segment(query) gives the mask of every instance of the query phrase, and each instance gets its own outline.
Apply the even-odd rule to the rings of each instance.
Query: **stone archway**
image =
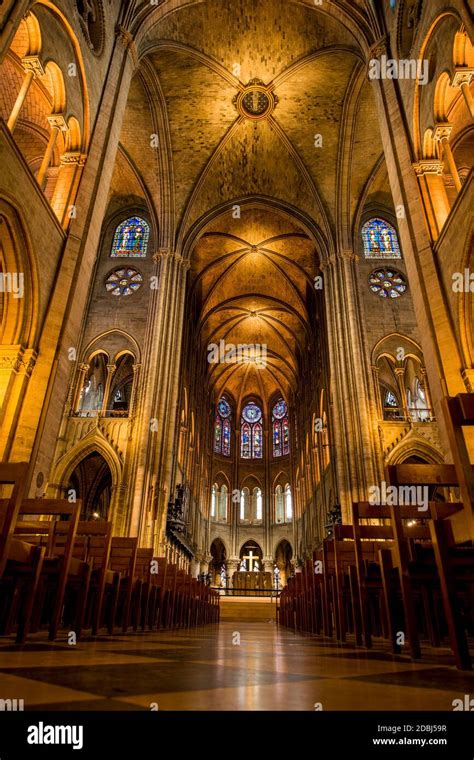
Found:
[[[293,551],[291,545],[286,539],[282,539],[278,544],[275,550],[275,562],[279,572],[279,582],[281,587],[285,586],[292,571],[292,566],[291,562],[293,555]]]
[[[108,464],[102,455],[95,450],[81,460],[70,475],[67,489],[68,493],[73,490],[77,499],[82,499],[81,520],[87,520],[95,519],[106,520],[110,519],[110,507],[112,492],[112,474]]]
[[[211,574],[211,584],[214,586],[219,586],[224,585],[222,582],[222,571],[224,568],[224,575],[226,571],[227,551],[223,541],[219,538],[214,538],[210,547],[211,561],[209,565],[209,571]]]
[[[239,569],[244,569],[248,572],[258,571],[263,570],[263,553],[261,547],[256,541],[252,539],[245,542],[241,548],[239,558]]]

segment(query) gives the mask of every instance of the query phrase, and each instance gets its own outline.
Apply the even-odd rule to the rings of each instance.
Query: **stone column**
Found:
[[[450,205],[443,179],[443,173],[444,163],[436,159],[423,159],[413,164],[419,183],[428,224],[432,235],[433,240],[437,240],[440,234],[446,220],[450,212]]]
[[[350,506],[352,502],[366,499],[368,488],[379,481],[381,470],[377,440],[375,403],[369,381],[370,375],[361,335],[361,318],[357,290],[356,256],[350,251],[341,251],[323,263],[325,302],[331,372],[333,380],[332,395],[333,411],[328,420],[331,426],[332,452],[332,467],[336,469],[337,484],[344,522],[350,521]]]
[[[204,555],[200,563],[200,573],[208,574],[209,570],[209,563],[210,563],[212,559],[212,555],[208,554]]]
[[[38,171],[37,178],[38,183],[42,189],[44,189],[46,178],[46,173],[49,167],[51,160],[58,135],[60,131],[67,132],[67,126],[63,114],[52,114],[47,117],[51,130],[45,153],[40,167]]]
[[[168,249],[161,249],[155,256],[155,268],[151,282],[158,286],[152,288],[143,356],[147,358],[143,366],[141,404],[137,422],[139,443],[137,450],[137,463],[133,485],[130,490],[129,531],[131,535],[140,535],[148,546],[152,541],[157,552],[163,551],[166,522],[167,504],[174,484],[170,482],[173,454],[173,441],[178,417],[177,408],[185,287],[188,264],[181,255]],[[151,508],[153,523],[152,534],[144,536],[144,516]]]
[[[78,151],[75,152],[71,151],[61,155],[60,160],[60,167],[51,202],[52,207],[59,221],[66,230],[69,225],[71,220],[76,214],[69,213],[75,199],[80,179],[86,159],[86,156]]]
[[[78,368],[75,380],[75,386],[73,398],[71,407],[73,412],[78,412],[81,399],[81,392],[84,386],[86,376],[89,369],[89,364],[81,363]]]
[[[229,577],[229,588],[233,588],[233,574],[238,570],[240,562],[237,557],[233,557],[228,559],[226,563],[226,572]]]
[[[474,68],[460,67],[456,69],[451,82],[451,86],[460,88],[472,119],[474,119],[474,101],[470,89],[470,84],[474,77]]]
[[[452,130],[452,125],[448,123],[435,125],[434,134],[434,139],[440,142],[441,148],[450,173],[453,179],[456,190],[458,193],[462,191],[462,186],[457,167],[454,158],[449,140]]]
[[[44,76],[45,72],[37,54],[31,56],[27,56],[22,59],[22,64],[25,71],[25,76],[21,88],[14,105],[8,120],[7,125],[11,132],[13,132],[19,116],[19,114],[24,103],[32,82],[35,77]]]
[[[405,376],[405,368],[399,366],[394,368],[394,371],[396,376],[401,407],[400,411],[403,415],[404,419],[408,421],[411,419],[410,414],[408,409],[407,396],[404,380]]]
[[[109,398],[110,394],[113,377],[115,373],[116,369],[116,364],[106,364],[106,370],[107,372],[103,398],[100,413],[105,416],[106,411],[112,409],[112,399]]]

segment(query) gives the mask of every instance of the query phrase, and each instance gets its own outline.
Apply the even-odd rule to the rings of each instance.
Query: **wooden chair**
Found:
[[[111,620],[108,631],[112,633],[116,618],[122,623],[122,632],[127,632],[130,623],[131,603],[133,590],[138,579],[135,578],[135,568],[138,546],[138,538],[132,538],[112,537],[108,569],[116,574],[112,581]]]
[[[155,599],[157,592],[157,586],[153,584],[152,564],[153,558],[153,548],[138,548],[135,567],[135,577],[138,582],[134,583],[131,606],[131,619],[133,628],[136,632],[139,624],[143,631],[147,626],[152,627],[150,620],[151,611],[155,605]]]
[[[65,499],[44,499],[23,499],[20,510],[20,516],[28,516],[28,520],[19,520],[16,527],[16,533],[29,543],[45,547],[46,552],[39,583],[36,607],[36,621],[38,627],[43,616],[49,624],[49,640],[56,638],[63,610],[66,588],[70,575],[77,574],[80,583],[87,570],[85,563],[73,561],[73,548],[82,504],[80,500],[72,503]],[[32,517],[49,519],[30,520]]]
[[[73,561],[81,561],[87,564],[88,569],[86,577],[78,584],[77,575],[69,579],[68,588],[69,594],[77,594],[77,599],[74,629],[79,637],[81,635],[83,627],[90,627],[93,635],[97,635],[102,617],[105,592],[107,582],[113,585],[114,573],[108,569],[108,564],[112,538],[112,522],[91,520],[93,521],[79,521],[76,534],[73,551]]]
[[[470,670],[472,666],[466,632],[466,626],[460,605],[457,585],[459,580],[471,586],[474,581],[474,547],[470,546],[459,547],[455,546],[449,519],[462,510],[462,504],[429,502],[428,509],[430,538],[432,543],[441,589],[443,606],[451,644],[457,667]],[[457,486],[458,475],[454,465],[403,464],[386,467],[386,481],[395,486]],[[395,532],[398,553],[397,564],[406,568],[406,553],[401,540],[402,529],[398,509],[391,507],[390,512]]]
[[[2,508],[0,511],[0,577],[2,576],[7,562],[9,549],[16,524],[21,504],[26,490],[29,463],[0,463],[0,486],[11,486],[11,494],[6,498],[2,500]]]

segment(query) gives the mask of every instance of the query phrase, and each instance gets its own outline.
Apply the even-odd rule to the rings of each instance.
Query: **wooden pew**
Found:
[[[122,631],[127,632],[130,621],[131,603],[133,590],[137,580],[135,576],[135,568],[138,546],[138,538],[132,538],[112,537],[108,568],[115,574],[112,584],[111,615],[109,627],[109,632],[112,633],[117,615],[122,625]]]
[[[33,616],[32,627],[35,622],[39,626],[42,614],[46,616],[49,623],[49,639],[54,640],[57,635],[63,609],[66,587],[71,569],[73,548],[81,507],[81,500],[72,503],[64,499],[44,499],[23,499],[20,506],[18,517],[46,517],[51,519],[44,520],[18,519],[15,528],[16,534],[29,544],[44,547],[45,553],[38,584],[35,593],[36,597],[35,602],[36,612]],[[80,575],[85,569],[83,562],[73,570]]]
[[[0,463],[0,485],[3,491],[3,486],[8,486],[12,489],[10,495],[6,498],[2,499],[3,507],[0,511],[0,577],[2,576],[7,562],[9,549],[21,504],[27,487],[28,463],[23,462],[21,463]]]
[[[474,468],[471,463],[469,453],[464,436],[463,427],[470,427],[474,425],[474,393],[463,393],[451,398],[447,397],[442,400],[442,409],[445,421],[451,451],[453,456],[454,468],[456,472],[457,482],[461,492],[461,498],[464,505],[464,512],[468,528],[468,535],[474,541]]]
[[[92,635],[97,635],[102,617],[106,585],[108,581],[113,586],[114,574],[108,567],[112,537],[112,522],[93,520],[91,521],[79,521],[73,549],[73,559],[87,563],[88,569],[87,578],[78,586],[74,579],[69,579],[69,590],[78,594],[77,611],[74,626],[76,632],[79,637],[84,626],[91,627]]]
[[[131,621],[134,630],[136,631],[140,623],[141,630],[145,630],[146,626],[150,624],[150,613],[155,604],[155,597],[157,593],[157,586],[153,584],[152,564],[153,558],[153,548],[138,548],[135,567],[135,577],[139,582],[134,584],[132,603]]]
[[[443,606],[449,633],[450,641],[458,669],[470,670],[472,666],[466,633],[458,598],[456,577],[463,566],[464,582],[469,582],[470,574],[474,577],[474,550],[472,546],[456,547],[453,539],[449,517],[462,510],[462,505],[450,503],[429,502],[429,527],[441,588]],[[452,465],[401,464],[387,467],[385,476],[390,485],[398,486],[456,486],[458,480],[456,468]],[[396,565],[406,567],[405,551],[400,537],[402,530],[397,509],[390,506],[390,514],[395,530],[397,543],[400,547]],[[418,512],[418,517],[423,517],[423,513]]]

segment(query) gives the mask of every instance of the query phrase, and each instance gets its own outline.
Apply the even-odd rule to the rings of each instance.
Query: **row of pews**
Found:
[[[453,521],[463,510],[463,504],[428,500],[424,506],[398,503],[387,506],[394,499],[386,499],[386,504],[359,502],[352,505],[352,524],[334,525],[333,533],[289,582],[280,599],[279,620],[282,625],[301,631],[345,641],[350,634],[357,645],[370,649],[373,645],[373,636],[385,639],[393,653],[409,653],[414,660],[422,656],[422,641],[438,648],[449,641],[457,668],[471,670],[469,637],[474,635],[474,546],[472,540],[457,545],[453,536]],[[402,464],[386,467],[385,482],[402,494],[401,487],[430,489],[460,485],[455,465]]]
[[[0,498],[0,635],[16,634],[16,642],[23,643],[29,634],[47,627],[50,640],[55,640],[61,627],[75,634],[76,641],[87,629],[95,636],[104,629],[111,635],[118,627],[122,631],[153,630],[183,628],[217,622],[219,618],[219,597],[214,591],[165,558],[154,556],[153,548],[139,548],[137,538],[113,537],[111,522],[80,520],[81,501],[71,502],[61,499],[29,499],[24,497],[28,468],[26,463],[0,463],[0,487],[10,493],[4,498]]]

